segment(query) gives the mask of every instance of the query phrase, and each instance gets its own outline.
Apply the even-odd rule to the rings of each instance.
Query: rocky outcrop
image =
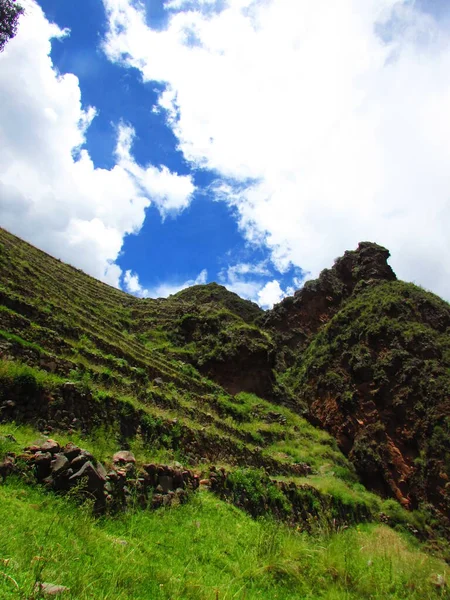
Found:
[[[392,281],[396,279],[396,275],[387,263],[390,253],[386,248],[370,242],[360,242],[356,251],[346,251],[342,257],[336,259],[333,268],[323,270],[318,279],[307,281],[301,289],[296,292],[293,297],[287,297],[270,311],[266,313],[263,320],[264,326],[274,330],[281,335],[280,344],[293,348],[304,347],[313,335],[334,315],[345,300],[352,295],[358,285],[361,287],[374,284],[381,281]]]
[[[229,313],[200,307],[196,313],[185,314],[178,322],[177,335],[182,345],[195,344],[196,350],[192,362],[200,372],[220,385],[231,394],[236,394],[242,391],[251,392],[268,398],[273,385],[274,345],[269,335],[254,325],[249,324]],[[259,315],[264,314],[260,310]]]
[[[8,455],[1,461],[0,462],[0,477],[2,478],[3,482],[5,481],[7,477],[15,471],[15,464],[14,455]]]

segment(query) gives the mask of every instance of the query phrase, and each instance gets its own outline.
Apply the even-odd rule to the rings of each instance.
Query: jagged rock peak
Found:
[[[368,241],[358,243],[358,248],[353,251],[346,251],[343,256],[336,259],[334,264],[331,268],[323,270],[317,279],[309,281],[291,297],[285,298],[282,302],[266,313],[265,324],[286,333],[291,332],[290,336],[298,342],[304,341],[306,336],[317,331],[319,327],[329,320],[344,300],[352,294],[358,284],[362,286],[383,281],[394,281],[397,277],[387,262],[390,255],[389,250],[377,244]]]
[[[396,280],[396,276],[387,261],[390,255],[389,250],[377,244],[370,242],[360,242],[357,249],[353,251],[346,251],[343,256],[336,259],[332,268],[323,270],[316,280],[307,281],[302,289],[297,291],[293,296],[297,297],[322,290],[340,295],[347,295],[352,292],[357,283],[363,281],[380,280],[389,281]]]
[[[366,281],[372,279],[392,281],[397,278],[387,261],[390,255],[389,250],[377,244],[370,242],[360,242],[356,251],[346,251],[343,256],[338,258],[332,268],[343,282],[353,281],[355,284],[360,281]]]

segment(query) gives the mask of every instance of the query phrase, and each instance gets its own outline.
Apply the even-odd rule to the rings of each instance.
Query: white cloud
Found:
[[[263,261],[257,264],[247,263],[239,263],[235,265],[229,267],[225,270],[229,279],[241,275],[269,275],[270,271],[267,266],[267,261]]]
[[[141,286],[138,275],[134,273],[133,274],[131,270],[127,270],[123,277],[123,286],[126,291],[132,294],[142,297],[148,297],[148,290],[147,290]]]
[[[258,303],[264,308],[271,308],[275,304],[279,302],[286,296],[286,292],[282,290],[278,281],[277,280],[273,280],[266,283],[262,289],[258,293]]]
[[[178,10],[188,8],[188,9],[197,8],[213,7],[220,4],[220,0],[170,0],[165,4],[165,8],[171,10]]]
[[[144,167],[137,165],[130,152],[134,132],[130,126],[118,126],[117,164],[110,170],[95,168],[87,150],[81,149],[85,139],[85,133],[96,113],[94,108],[83,109],[78,79],[72,74],[60,75],[55,71],[50,57],[51,39],[63,37],[67,32],[48,22],[40,8],[30,0],[24,0],[26,14],[21,18],[18,34],[0,55],[0,95],[1,99],[0,124],[0,210],[2,226],[52,254],[114,285],[118,285],[121,269],[114,263],[122,247],[124,235],[139,231],[145,218],[145,209],[153,200],[162,215],[187,207],[194,188],[191,179],[171,173],[166,168]]]
[[[249,240],[264,241],[277,268],[284,271],[291,262],[315,275],[346,249],[354,248],[359,240],[373,240],[391,249],[393,266],[400,277],[415,281],[450,299],[450,169],[450,33],[408,0],[318,0],[309,3],[296,0],[227,0],[224,11],[211,11],[212,2],[172,2],[173,13],[165,31],[150,31],[139,6],[130,0],[104,0],[111,28],[104,46],[110,58],[141,69],[144,79],[166,82],[166,91],[160,99],[186,158],[199,166],[215,169],[226,182],[219,195],[237,208],[241,228]]]
[[[118,163],[132,178],[137,186],[146,197],[150,197],[159,210],[163,217],[170,213],[177,213],[188,206],[195,188],[191,176],[181,176],[172,174],[166,166],[159,169],[151,165],[144,168],[138,165],[131,156],[131,148],[135,134],[134,130],[130,125],[120,124],[118,128],[118,140],[116,152]]]
[[[270,272],[264,262],[256,264],[240,263],[222,270],[219,275],[219,282],[229,290],[236,293],[242,297],[256,302],[263,308],[270,308],[290,292],[294,293],[291,287],[284,291],[277,280],[266,282],[261,278],[267,278]],[[124,273],[122,286],[126,291],[139,297],[162,298],[174,294],[183,289],[196,285],[207,283],[208,274],[206,269],[203,269],[196,278],[184,281],[171,281],[161,283],[148,289],[140,283],[138,274],[128,270]],[[299,283],[299,278],[294,278],[293,283]]]
[[[161,283],[151,288],[145,288],[140,284],[138,275],[130,270],[126,271],[123,278],[123,286],[125,290],[139,297],[161,298],[165,298],[182,290],[183,289],[196,285],[205,284],[207,281],[208,274],[206,269],[203,269],[195,279],[188,280],[181,282],[170,281]]]
[[[259,276],[266,276],[270,274],[265,261],[254,265],[247,263],[240,263],[229,266],[221,270],[219,274],[219,282],[229,290],[237,294],[243,298],[255,301],[257,301],[258,293],[264,285]]]
[[[276,303],[289,294],[293,294],[295,290],[293,286],[300,287],[300,280],[297,276],[292,279],[292,286],[283,291],[278,280],[266,281],[272,274],[267,264],[267,261],[263,261],[255,264],[245,263],[239,263],[223,269],[219,274],[219,282],[229,290],[236,293],[243,298],[256,302],[263,308],[270,308]]]

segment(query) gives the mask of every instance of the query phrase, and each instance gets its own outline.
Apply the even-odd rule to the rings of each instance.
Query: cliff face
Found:
[[[368,287],[347,303],[314,338],[289,375],[298,403],[307,406],[309,417],[335,435],[341,449],[351,458],[364,482],[371,488],[396,497],[403,505],[415,507],[422,501],[431,502],[449,517],[450,435],[450,309],[443,301],[411,285],[400,282],[392,282]]]
[[[352,460],[364,484],[382,494],[395,497],[404,507],[416,507],[423,502],[430,503],[448,518],[450,511],[450,306],[441,299],[411,284],[399,282],[387,262],[390,253],[380,246],[364,242],[353,252],[346,252],[331,269],[323,271],[318,280],[308,283],[291,298],[287,298],[266,316],[265,324],[278,334],[278,349],[281,354],[286,343],[290,348],[288,368],[280,373],[279,378],[298,410],[302,410],[312,422],[326,429],[337,439],[340,449]]]

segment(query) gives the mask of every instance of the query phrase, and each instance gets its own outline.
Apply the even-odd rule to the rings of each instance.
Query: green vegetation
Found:
[[[348,386],[348,380],[354,380],[354,385],[373,380],[377,389],[390,384],[395,376],[394,403],[399,405],[405,402],[408,394],[427,395],[433,403],[438,402],[442,394],[450,392],[450,338],[446,330],[450,325],[449,306],[443,300],[411,284],[395,281],[368,288],[351,298],[329,323],[317,334],[302,358],[300,367],[286,374],[286,379],[290,378],[296,394],[308,400],[309,381],[313,379],[318,386],[343,393]],[[427,380],[416,377],[424,369],[428,376]],[[441,323],[442,333],[435,328]]]
[[[207,481],[212,473],[223,473],[224,482],[194,495],[188,504],[152,513],[140,511],[95,520],[87,506],[75,506],[71,497],[55,497],[21,479],[9,477],[0,490],[0,597],[31,599],[37,579],[69,586],[73,598],[412,598],[447,597],[448,567],[425,552],[449,556],[444,537],[450,513],[450,309],[445,302],[413,285],[395,281],[384,263],[388,252],[371,244],[341,258],[315,282],[305,285],[303,296],[287,299],[269,314],[216,284],[192,287],[166,299],[137,299],[97,281],[0,230],[0,462],[9,451],[19,456],[25,446],[49,436],[84,447],[109,468],[114,451],[130,448],[139,466],[148,462],[186,465]]]
[[[0,296],[4,309],[0,314],[1,327],[10,336],[0,371],[0,402],[17,396],[23,400],[12,417],[32,420],[39,416],[30,412],[30,406],[41,405],[37,411],[44,422],[61,424],[61,416],[51,409],[55,402],[63,407],[67,400],[65,382],[74,382],[78,399],[69,412],[81,421],[79,427],[84,431],[105,427],[113,431],[118,444],[133,445],[139,423],[147,442],[162,452],[172,452],[188,464],[197,464],[202,458],[227,466],[241,461],[257,467],[266,462],[271,475],[286,475],[300,463],[308,463],[314,472],[333,472],[348,481],[354,481],[353,469],[337,448],[334,440],[291,411],[249,393],[231,395],[196,369],[193,363],[225,364],[233,355],[229,371],[252,372],[243,362],[242,350],[247,347],[249,362],[261,355],[263,368],[267,369],[267,357],[274,348],[270,335],[251,323],[263,313],[258,307],[214,284],[193,287],[165,300],[136,299],[103,284],[29,246],[5,232],[0,230],[3,257]],[[37,381],[34,397],[21,387],[20,372]],[[256,381],[261,380],[261,364],[257,364]],[[63,415],[63,430],[71,427],[71,418],[65,424]],[[194,323],[193,331],[182,323]],[[215,334],[207,337],[208,327]]]
[[[189,504],[152,513],[144,512],[129,513],[114,519],[94,520],[87,509],[74,507],[69,500],[54,498],[33,487],[25,487],[12,477],[0,490],[0,594],[3,599],[30,598],[37,580],[68,586],[71,591],[62,597],[80,600],[175,598],[208,599],[255,598],[299,599],[400,598],[421,600],[445,597],[445,583],[450,575],[448,565],[421,552],[417,544],[384,526],[362,525],[334,533],[324,532],[311,535],[300,533],[267,520],[256,521],[206,492],[201,493]]]
[[[179,292],[174,296],[174,299],[187,301],[197,306],[205,306],[209,304],[215,307],[220,307],[229,311],[231,314],[239,316],[244,322],[250,323],[256,320],[263,312],[257,304],[244,300],[237,295],[228,291],[222,286],[215,283],[211,283],[207,285],[199,285],[190,287]]]
[[[426,503],[436,477],[442,480],[443,490],[442,505],[447,512],[450,508],[450,499],[444,484],[450,480],[450,427],[448,399],[450,395],[450,312],[448,304],[437,297],[411,284],[394,281],[367,287],[350,298],[339,312],[319,331],[296,365],[281,376],[282,382],[291,392],[304,411],[317,411],[317,399],[333,399],[335,410],[339,411],[334,426],[336,431],[352,420],[365,421],[365,410],[377,411],[377,421],[371,416],[371,423],[355,435],[354,443],[349,456],[365,482],[379,476],[394,490],[399,476],[392,471],[391,438],[395,421],[402,424],[402,429],[395,434],[415,459],[415,473],[413,478],[416,497]]]

